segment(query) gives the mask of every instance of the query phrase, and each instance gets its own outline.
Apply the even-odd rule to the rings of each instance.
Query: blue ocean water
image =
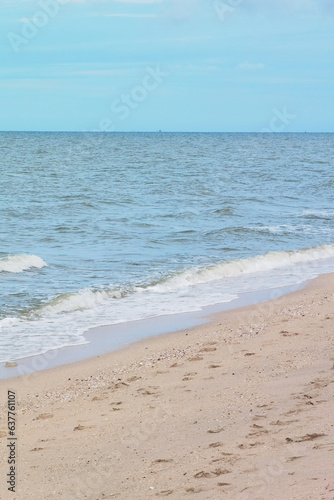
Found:
[[[88,133],[0,133],[0,242],[0,362],[39,353],[53,348],[86,342],[82,334],[90,327],[173,313],[198,310],[203,306],[232,300],[243,292],[299,283],[318,274],[334,270],[334,211],[333,194],[334,134],[292,134]]]

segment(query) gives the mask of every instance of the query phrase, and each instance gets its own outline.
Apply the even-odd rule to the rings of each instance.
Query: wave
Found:
[[[186,270],[176,274],[168,278],[160,285],[155,286],[169,290],[178,287],[200,284],[223,279],[237,277],[242,275],[268,271],[301,263],[307,263],[323,259],[334,257],[334,245],[324,245],[316,247],[293,251],[276,251],[250,258],[224,262],[201,269],[195,268]]]
[[[46,304],[32,310],[24,315],[32,319],[37,318],[56,315],[64,313],[81,312],[100,306],[112,306],[113,301],[132,298],[137,294],[137,303],[143,300],[153,300],[153,296],[172,293],[186,296],[190,288],[199,285],[222,281],[247,275],[256,274],[304,263],[309,263],[320,260],[334,257],[334,245],[326,245],[317,247],[293,251],[270,252],[265,255],[259,255],[254,257],[224,262],[202,268],[195,267],[171,274],[144,286],[122,287],[110,289],[97,290],[87,288],[73,293],[62,294]],[[163,299],[159,296],[158,303]]]
[[[32,268],[40,269],[48,265],[40,257],[33,255],[19,254],[21,255],[9,255],[6,257],[0,259],[0,272],[19,273]]]
[[[300,228],[301,227],[296,227],[292,225],[284,224],[280,224],[282,225],[270,226],[248,226],[247,230],[248,229],[249,229],[255,232],[263,233],[267,232],[275,234],[282,233],[293,233],[299,230]]]
[[[305,210],[298,216],[308,219],[327,219],[331,220],[333,218],[334,214],[334,210]]]
[[[75,293],[68,293],[60,295],[48,303],[33,310],[27,315],[38,316],[46,316],[64,313],[87,310],[107,302],[113,299],[119,299],[125,296],[126,294],[125,290],[99,290],[83,289]]]

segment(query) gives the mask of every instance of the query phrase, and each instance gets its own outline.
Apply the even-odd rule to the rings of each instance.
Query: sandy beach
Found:
[[[106,499],[135,500],[154,498],[213,500],[222,498],[240,500],[267,499],[288,500],[297,499],[334,499],[334,408],[333,403],[334,361],[333,342],[334,320],[334,275],[323,275],[310,283],[306,288],[273,301],[215,315],[209,323],[185,331],[149,338],[122,350],[70,365],[0,382],[1,421],[0,425],[1,464],[0,493],[1,499],[80,499],[99,500]],[[15,392],[18,403],[16,453],[16,493],[7,490],[8,459],[7,390]]]

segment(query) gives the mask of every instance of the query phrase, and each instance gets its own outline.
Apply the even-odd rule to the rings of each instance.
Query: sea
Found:
[[[87,343],[85,331],[103,325],[113,325],[152,317],[167,317],[178,313],[199,311],[213,304],[228,304],[243,294],[300,284],[323,273],[334,272],[334,134],[251,133],[88,133],[2,132],[0,136],[0,242],[0,362],[20,359],[59,348]]]

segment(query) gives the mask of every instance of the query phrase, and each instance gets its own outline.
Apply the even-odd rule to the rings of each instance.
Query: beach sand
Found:
[[[0,382],[1,421],[0,425],[1,466],[0,495],[1,499],[86,499],[93,500],[112,499],[137,500],[152,498],[189,499],[233,499],[237,500],[270,499],[334,499],[334,351],[334,275],[324,275],[313,281],[304,289],[274,301],[215,315],[209,323],[185,331],[149,338],[120,351],[59,368]],[[8,389],[15,391],[18,399],[17,432],[17,493],[7,492],[6,478],[8,463],[6,402]]]

